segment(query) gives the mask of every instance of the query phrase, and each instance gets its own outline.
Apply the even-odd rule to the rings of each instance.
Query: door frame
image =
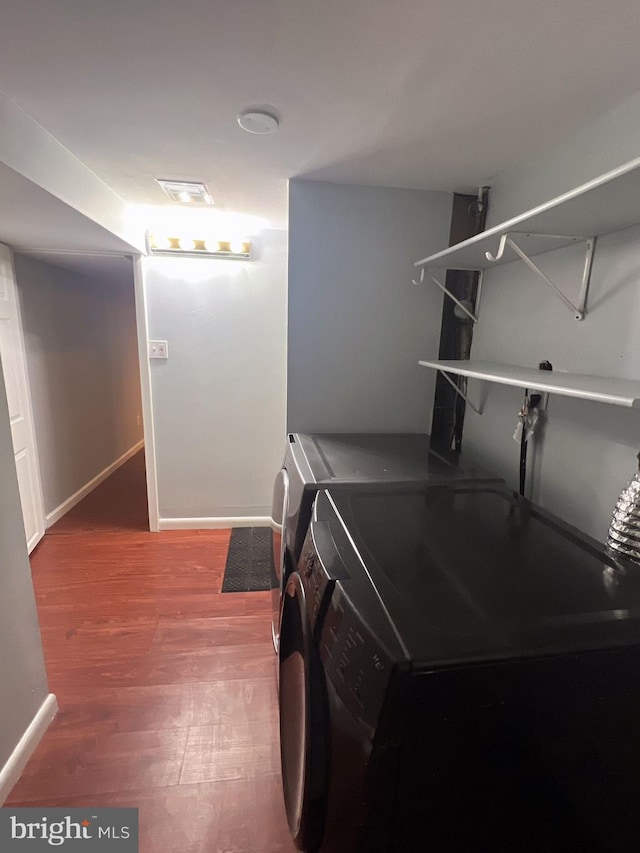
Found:
[[[153,413],[153,403],[150,364],[148,354],[148,312],[142,255],[132,256],[133,269],[140,380],[141,400],[145,449],[145,460],[147,487],[149,526],[151,532],[160,532],[157,476],[155,435]]]
[[[148,357],[148,325],[147,304],[141,255],[132,255],[132,259],[141,396],[149,520],[150,532],[159,532],[159,514],[154,426],[150,364]],[[35,461],[34,470],[39,528],[40,535],[29,551],[30,554],[43,537],[47,529],[39,456],[32,403],[32,395],[27,366],[23,321],[14,261],[14,249],[0,242],[0,253],[4,247],[8,250],[16,301],[16,312],[25,388],[27,397],[26,403],[28,426],[32,437]],[[0,380],[4,382],[4,378],[0,370]]]
[[[43,538],[47,528],[40,465],[40,457],[33,413],[32,395],[29,377],[20,296],[15,269],[13,249],[6,244],[0,242],[0,253],[7,249],[14,291],[17,330],[20,360],[20,377],[26,397],[24,402],[25,408],[25,415],[33,449],[33,486],[35,493],[36,510],[38,514],[38,535],[36,540],[29,548],[29,542],[25,542],[30,555],[37,545]],[[3,382],[5,382],[4,375],[0,373]]]

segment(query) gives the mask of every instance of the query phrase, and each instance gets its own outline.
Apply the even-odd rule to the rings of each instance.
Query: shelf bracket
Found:
[[[458,386],[445,370],[438,369],[438,373],[449,383],[454,390],[465,402],[473,411],[480,415],[482,414],[482,408],[475,405],[468,397]]]
[[[517,232],[506,232],[501,236],[498,249],[495,255],[490,252],[485,253],[486,259],[491,262],[496,262],[501,259],[507,246],[511,248],[525,263],[535,273],[549,286],[558,297],[569,309],[573,313],[576,320],[583,320],[586,314],[586,306],[596,238],[586,238],[586,248],[582,279],[577,306],[570,301],[562,291],[542,271],[513,239]]]
[[[474,324],[478,322],[477,316],[467,309],[465,305],[447,288],[445,284],[441,282],[431,270],[427,270],[427,274],[432,280],[460,309],[465,315],[469,317]],[[417,281],[412,279],[412,283],[417,286],[424,282],[425,274],[425,266],[421,270],[420,279]]]
[[[428,275],[437,286],[461,309],[465,315],[469,317],[474,324],[478,322],[478,318],[475,314],[468,310],[466,306],[460,301],[429,269]]]

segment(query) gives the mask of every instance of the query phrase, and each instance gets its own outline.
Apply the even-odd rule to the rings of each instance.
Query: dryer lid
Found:
[[[565,652],[640,642],[640,569],[626,573],[619,570],[600,545],[509,492],[488,486],[467,486],[451,484],[417,491],[361,492],[330,490],[329,494],[410,657],[434,665],[457,662]]]
[[[321,486],[376,483],[387,484],[398,484],[414,482],[447,482],[458,479],[503,482],[500,478],[481,469],[470,462],[431,450],[431,438],[426,434],[308,434],[298,433],[293,435],[289,450],[295,455],[302,454],[315,483]]]

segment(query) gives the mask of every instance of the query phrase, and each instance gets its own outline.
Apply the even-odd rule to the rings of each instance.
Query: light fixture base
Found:
[[[252,247],[250,238],[226,238],[208,237],[204,234],[182,235],[177,233],[173,236],[148,232],[147,237],[147,247],[149,255],[165,255],[220,258],[242,260],[251,260]]]

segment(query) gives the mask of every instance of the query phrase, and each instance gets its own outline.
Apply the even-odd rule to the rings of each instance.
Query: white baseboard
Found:
[[[172,530],[201,529],[223,529],[237,527],[268,527],[271,523],[271,518],[267,516],[256,516],[248,517],[210,517],[188,518],[159,518],[159,531]]]
[[[47,529],[54,524],[68,512],[115,471],[125,463],[144,446],[144,440],[141,440],[82,487],[52,511],[45,516]]]
[[[56,695],[49,693],[45,699],[5,764],[0,769],[0,807],[4,802],[19,779],[29,759],[55,717],[58,709]]]

